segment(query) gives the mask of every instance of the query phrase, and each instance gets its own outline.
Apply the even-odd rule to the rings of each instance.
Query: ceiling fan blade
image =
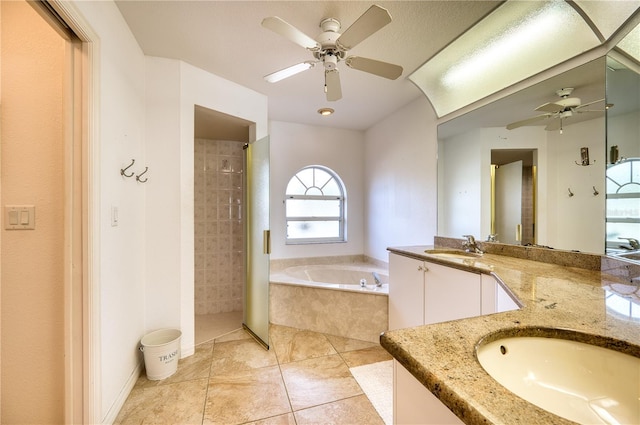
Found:
[[[588,106],[601,102],[602,102],[606,99],[598,99],[600,100],[596,100],[583,104],[582,104],[576,107],[575,109],[580,109],[585,107]]]
[[[309,50],[319,50],[321,46],[319,43],[312,38],[308,36],[298,29],[280,18],[276,16],[277,17],[268,17],[262,20],[262,26],[268,29]]]
[[[336,41],[337,45],[344,50],[349,50],[374,33],[386,25],[390,23],[392,19],[389,13],[386,9],[376,5],[372,5],[369,9],[362,14],[348,29],[344,31]]]
[[[269,74],[263,77],[267,82],[274,83],[304,71],[311,68],[315,66],[315,62],[311,61],[307,61],[283,69]]]
[[[551,102],[541,105],[534,110],[544,112],[554,113],[562,111],[565,107],[566,106],[557,103]]]
[[[397,79],[403,73],[403,68],[400,66],[376,60],[354,56],[350,56],[345,61],[348,67],[355,69],[393,80]]]
[[[543,120],[549,117],[551,115],[547,114],[543,114],[545,115],[540,115],[527,119],[508,124],[505,129],[511,130],[517,128]]]
[[[325,70],[325,89],[326,97],[328,101],[336,101],[342,98],[341,86],[340,82],[339,73],[337,69],[331,70]]]

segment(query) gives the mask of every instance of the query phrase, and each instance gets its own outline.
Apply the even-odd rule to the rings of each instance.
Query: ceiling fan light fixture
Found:
[[[317,111],[320,115],[324,116],[328,116],[333,114],[335,111],[334,109],[330,108],[322,108]]]
[[[294,75],[311,68],[315,65],[313,62],[307,61],[275,72],[265,76],[264,78],[267,82],[274,83]]]

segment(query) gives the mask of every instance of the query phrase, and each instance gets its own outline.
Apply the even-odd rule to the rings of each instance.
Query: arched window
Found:
[[[345,242],[345,191],[344,186],[339,177],[331,170],[325,167],[315,165],[306,167],[300,170],[292,177],[287,186],[285,203],[286,225],[286,243],[292,244],[299,243],[318,243]]]

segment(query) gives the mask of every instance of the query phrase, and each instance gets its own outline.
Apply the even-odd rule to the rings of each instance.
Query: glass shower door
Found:
[[[243,325],[256,339],[268,349],[269,345],[269,314],[268,310],[269,298],[269,277],[270,241],[269,218],[269,184],[270,150],[269,137],[245,145],[246,195],[246,231],[245,236],[246,252]]]

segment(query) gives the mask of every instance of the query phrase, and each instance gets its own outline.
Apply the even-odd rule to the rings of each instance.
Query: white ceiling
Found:
[[[424,94],[406,78],[428,59],[500,4],[496,1],[384,1],[375,3],[389,10],[393,21],[351,50],[351,54],[397,64],[404,68],[403,76],[393,81],[348,68],[343,62],[339,64],[343,98],[336,102],[327,102],[323,90],[324,81],[323,68],[319,66],[276,83],[268,83],[262,79],[264,75],[313,58],[310,52],[261,26],[262,19],[269,16],[278,16],[314,38],[321,32],[319,24],[322,19],[332,17],[341,21],[343,31],[374,3],[369,1],[156,1],[116,0],[117,5],[146,55],[178,59],[268,96],[269,119],[283,121],[364,130]],[[323,107],[332,107],[336,112],[331,117],[321,117],[316,111]]]

